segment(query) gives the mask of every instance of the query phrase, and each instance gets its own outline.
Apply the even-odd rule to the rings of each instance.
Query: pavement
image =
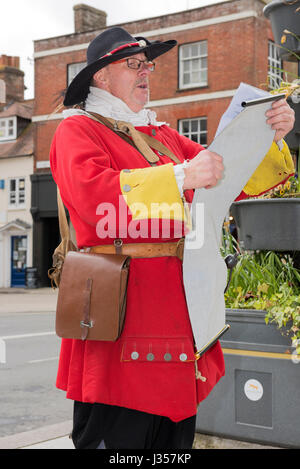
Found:
[[[60,423],[0,438],[0,449],[74,449],[73,441],[68,437],[72,429],[72,420]],[[57,295],[58,291],[50,288],[31,289],[20,289],[0,288],[0,313],[35,312],[54,312],[56,308]],[[193,449],[280,449],[275,447],[248,442],[229,439],[211,435],[203,435],[196,432]]]
[[[18,434],[0,438],[0,449],[74,449],[73,443],[69,436],[72,428],[72,421],[69,421],[61,423]],[[215,436],[196,433],[194,443],[193,449],[203,449],[207,450],[212,449],[216,450],[235,449],[245,449],[247,450],[252,449],[256,450],[261,449],[279,449],[279,448],[242,441],[222,438]]]
[[[51,288],[28,289],[24,288],[0,288],[0,313],[35,312],[54,312],[56,309],[58,291]]]

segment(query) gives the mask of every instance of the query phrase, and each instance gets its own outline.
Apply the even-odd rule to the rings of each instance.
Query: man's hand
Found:
[[[295,121],[295,113],[293,109],[292,110],[284,98],[273,103],[272,108],[266,112],[266,116],[268,117],[267,124],[271,125],[272,129],[276,131],[274,139],[275,143],[279,141],[283,138],[293,129]]]
[[[223,158],[218,154],[207,150],[203,150],[192,160],[184,170],[185,172],[185,178],[183,188],[183,190],[202,188],[210,189],[215,186],[222,177],[224,169],[223,162]]]

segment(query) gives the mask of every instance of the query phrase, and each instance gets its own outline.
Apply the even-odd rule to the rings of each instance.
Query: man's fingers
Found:
[[[287,104],[285,100],[281,100],[276,103],[275,102],[274,104],[271,109],[270,109],[266,112],[266,116],[270,119],[280,115],[284,116],[289,119],[293,119],[295,114],[294,110]],[[276,104],[276,108],[275,105],[275,104]]]
[[[267,120],[267,124],[271,126],[272,130],[275,130],[276,132],[274,140],[278,141],[285,137],[293,128],[295,121],[295,113],[293,109],[287,104],[286,100],[283,99],[273,103],[272,108],[267,111],[266,114]]]
[[[212,152],[211,153],[212,155],[216,161],[223,162],[223,157],[216,153]]]
[[[288,106],[287,102],[286,102],[285,98],[283,98],[277,101],[273,102],[272,107],[272,109],[275,109],[284,105]]]
[[[267,122],[267,124],[272,125],[281,122],[290,122],[291,120],[291,115],[287,113],[281,113],[277,115],[268,119]]]

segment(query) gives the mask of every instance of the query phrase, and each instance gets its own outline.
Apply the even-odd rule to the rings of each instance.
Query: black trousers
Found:
[[[192,449],[195,433],[196,415],[177,423],[173,422],[169,418],[120,407],[101,404],[90,404],[74,401],[74,408],[72,439],[76,449],[97,449],[98,447],[109,449],[154,449],[158,450],[181,449]]]

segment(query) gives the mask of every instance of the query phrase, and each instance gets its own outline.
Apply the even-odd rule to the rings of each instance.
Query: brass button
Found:
[[[148,353],[147,356],[147,360],[149,361],[153,361],[155,357],[153,353]]]
[[[137,360],[139,357],[139,353],[135,351],[136,352],[132,352],[131,355],[132,360]]]
[[[181,353],[179,359],[180,357],[180,361],[186,361],[188,357],[187,356],[185,353]]]
[[[123,191],[126,192],[130,192],[131,190],[131,186],[127,184],[126,183],[123,187]]]
[[[164,356],[164,360],[167,361],[171,361],[172,359],[172,355],[170,353],[166,353]]]

